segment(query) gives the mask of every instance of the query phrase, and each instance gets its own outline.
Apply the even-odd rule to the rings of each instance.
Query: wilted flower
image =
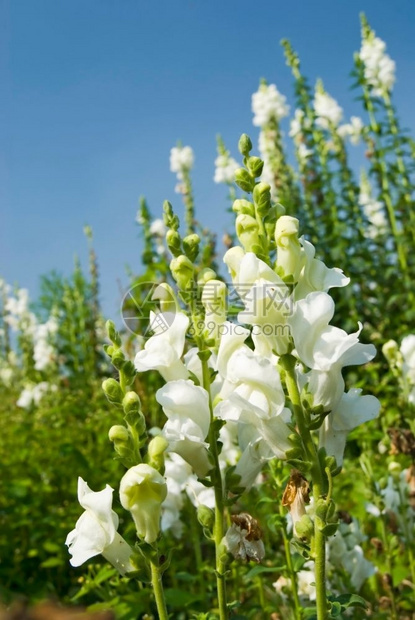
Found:
[[[223,540],[224,544],[228,550],[237,560],[248,561],[252,560],[258,563],[265,557],[265,548],[262,539],[262,531],[257,520],[247,513],[240,514],[231,516],[232,525],[228,529]]]
[[[291,474],[282,498],[282,505],[289,509],[293,525],[294,532],[298,535],[300,534],[296,530],[296,526],[298,523],[306,513],[306,506],[310,501],[310,487],[305,477],[298,470],[292,470]]]

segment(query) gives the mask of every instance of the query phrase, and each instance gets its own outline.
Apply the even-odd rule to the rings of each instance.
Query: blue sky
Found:
[[[361,112],[349,88],[353,54],[360,46],[359,11],[365,11],[374,30],[387,42],[389,55],[397,62],[397,83],[393,94],[404,126],[414,129],[415,92],[413,87],[415,4],[409,0],[385,1],[301,0],[292,2],[231,0],[0,0],[0,65],[2,94],[0,98],[0,275],[37,293],[40,274],[56,269],[63,274],[70,273],[75,252],[85,261],[86,245],[82,230],[87,223],[93,227],[100,268],[104,313],[116,317],[120,300],[119,283],[126,284],[125,264],[139,272],[140,247],[135,219],[139,195],[145,195],[154,214],[160,214],[163,199],[170,199],[180,212],[180,197],[174,193],[175,177],[169,170],[169,150],[179,139],[193,147],[196,157],[194,177],[198,219],[221,234],[230,218],[225,214],[227,189],[213,184],[216,133],[221,133],[230,149],[236,153],[237,138],[244,131],[256,137],[249,102],[261,76],[274,83],[292,101],[292,81],[279,44],[282,37],[289,38],[302,59],[302,67],[312,83],[321,76],[327,89],[344,108],[346,117]]]

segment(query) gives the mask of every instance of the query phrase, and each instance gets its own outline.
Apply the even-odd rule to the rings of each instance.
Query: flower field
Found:
[[[347,120],[339,103],[327,92],[321,79],[312,87],[289,40],[281,42],[288,70],[293,76],[294,107],[274,84],[262,80],[252,98],[253,128],[242,127],[239,144],[226,144],[219,135],[213,182],[223,186],[223,209],[233,223],[222,240],[204,225],[191,179],[196,155],[191,146],[178,143],[170,152],[170,169],[177,181],[169,201],[151,208],[142,197],[136,223],[141,234],[142,260],[120,301],[120,315],[109,321],[101,309],[99,263],[90,226],[84,229],[90,260],[86,267],[75,261],[72,275],[64,278],[53,272],[42,277],[39,298],[30,300],[27,290],[0,280],[0,601],[6,610],[24,597],[30,606],[51,599],[66,607],[81,606],[91,615],[109,610],[116,619],[325,620],[332,618],[412,620],[415,616],[415,211],[414,140],[401,125],[393,97],[396,67],[383,41],[362,15],[360,49],[355,53],[351,84],[362,113]],[[359,148],[365,164],[360,168],[353,163]]]

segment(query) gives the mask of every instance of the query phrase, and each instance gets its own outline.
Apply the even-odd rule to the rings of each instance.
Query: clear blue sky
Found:
[[[174,193],[175,177],[169,170],[169,150],[179,139],[195,148],[196,160],[194,179],[198,218],[221,234],[229,220],[224,213],[226,188],[213,184],[216,133],[220,132],[234,153],[239,135],[246,131],[255,137],[249,100],[261,76],[274,83],[292,101],[292,82],[279,42],[287,36],[302,58],[303,69],[312,83],[321,75],[328,91],[339,100],[347,116],[360,111],[348,86],[353,54],[360,46],[359,11],[365,11],[377,34],[387,42],[389,55],[398,63],[395,98],[404,126],[415,129],[414,53],[415,3],[410,0],[316,0],[282,1],[211,0],[0,0],[0,65],[2,93],[0,97],[0,275],[37,293],[39,275],[53,269],[69,274],[75,252],[85,259],[86,245],[82,230],[85,223],[92,225],[100,265],[103,307],[107,315],[116,316],[120,300],[117,278],[126,283],[125,264],[138,272],[140,249],[135,218],[139,195],[145,194],[154,213],[160,214],[162,201],[167,198],[179,207],[181,198]]]

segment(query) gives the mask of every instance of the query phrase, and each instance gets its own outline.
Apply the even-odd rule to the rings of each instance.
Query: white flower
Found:
[[[286,103],[286,97],[279,92],[274,84],[267,85],[265,84],[261,84],[257,92],[252,95],[252,110],[254,114],[253,124],[256,126],[263,126],[271,120],[280,120],[289,114],[289,107]]]
[[[359,330],[353,334],[347,334],[343,329],[328,325],[334,314],[334,301],[326,292],[312,292],[306,298],[297,301],[292,316],[287,318],[295,345],[295,354],[302,363],[312,369],[308,376],[308,387],[312,394],[315,405],[323,405],[326,410],[331,410],[337,405],[344,391],[344,381],[342,377],[341,370],[344,366],[362,364],[370,360],[375,356],[376,352],[374,345],[366,345],[359,343],[358,338],[362,328],[359,323]]]
[[[252,533],[247,525],[246,529],[243,525],[244,520],[243,519],[244,513],[239,517],[242,517],[241,524],[233,522],[226,532],[223,542],[229,552],[233,555],[235,559],[246,561],[253,560],[259,563],[265,556],[265,549],[264,544],[260,536],[261,534],[260,530],[256,533]],[[236,518],[238,517],[233,517],[232,520]],[[251,518],[256,524],[256,521]]]
[[[189,325],[189,318],[183,313],[179,312],[175,313],[158,313],[150,312],[150,325],[155,334],[149,338],[145,344],[144,349],[137,353],[134,363],[137,371],[142,372],[152,369],[157,369],[165,380],[169,381],[188,377],[188,372],[181,359],[183,352],[186,332]]]
[[[48,392],[51,387],[48,382],[41,382],[37,384],[32,386],[26,386],[21,393],[19,398],[16,404],[20,407],[25,408],[29,408],[33,405],[38,405],[44,394]]]
[[[371,194],[371,190],[369,182],[366,179],[362,184],[360,191],[358,202],[363,208],[365,214],[369,222],[368,235],[369,237],[374,238],[386,230],[388,224],[383,203],[375,199]]]
[[[113,490],[108,484],[101,492],[93,492],[82,478],[78,478],[78,501],[85,511],[78,520],[74,529],[68,534],[65,544],[69,547],[69,551],[72,555],[70,562],[75,567],[79,566],[92,557],[101,554],[123,575],[128,572],[135,570],[130,561],[132,550],[123,538],[117,533],[118,517],[112,509],[112,496]]]
[[[169,382],[157,391],[156,397],[168,419],[163,429],[163,434],[169,443],[169,450],[175,452],[184,458],[193,468],[198,477],[204,477],[211,468],[207,450],[210,445],[205,441],[209,432],[210,422],[209,396],[204,388],[197,386],[190,380],[178,380]]]
[[[313,151],[306,146],[302,141],[298,146],[297,151],[298,158],[301,163],[303,163],[312,155]]]
[[[223,154],[218,156],[215,160],[215,169],[214,182],[219,184],[220,183],[231,184],[235,182],[235,172],[239,167],[238,162],[233,158],[225,154]]]
[[[364,65],[364,75],[367,82],[373,89],[373,94],[381,97],[384,91],[391,91],[395,81],[395,63],[386,52],[386,43],[379,38],[372,35],[365,39],[362,43],[361,49],[359,54],[360,58]]]
[[[145,540],[149,544],[153,543],[157,539],[160,529],[161,506],[167,495],[167,486],[164,477],[155,469],[149,465],[142,463],[129,469],[120,481],[120,500],[123,507],[130,511],[134,520],[138,537]]]
[[[317,91],[315,94],[314,103],[314,107],[317,118],[316,119],[316,124],[324,129],[328,129],[331,124],[337,127],[342,118],[343,114],[342,108],[338,104],[335,99],[331,97],[328,93]]]
[[[183,173],[190,170],[193,166],[194,162],[194,154],[192,148],[189,146],[185,146],[183,147],[173,147],[170,152],[170,170],[177,174],[177,179],[182,180],[183,178]]]
[[[159,218],[153,221],[150,226],[150,234],[156,237],[160,237],[164,238],[166,231],[167,230],[163,220]]]
[[[334,410],[327,415],[320,430],[320,437],[319,446],[325,448],[328,455],[333,455],[336,459],[337,465],[341,465],[343,461],[343,456],[348,432],[360,425],[374,419],[378,416],[380,408],[380,403],[377,398],[371,395],[361,396],[362,389],[351,388],[347,393],[344,393]]]
[[[294,290],[294,299],[297,300],[306,297],[310,292],[321,291],[327,292],[330,288],[337,287],[343,287],[350,283],[350,278],[346,277],[341,269],[335,268],[329,268],[321,261],[315,258],[315,247],[301,236],[300,241],[303,247],[305,257],[305,261],[299,277],[297,285]]]
[[[364,125],[362,120],[358,117],[352,116],[350,120],[350,123],[344,124],[338,127],[338,134],[344,139],[349,136],[351,144],[355,145],[359,144],[362,132]]]

